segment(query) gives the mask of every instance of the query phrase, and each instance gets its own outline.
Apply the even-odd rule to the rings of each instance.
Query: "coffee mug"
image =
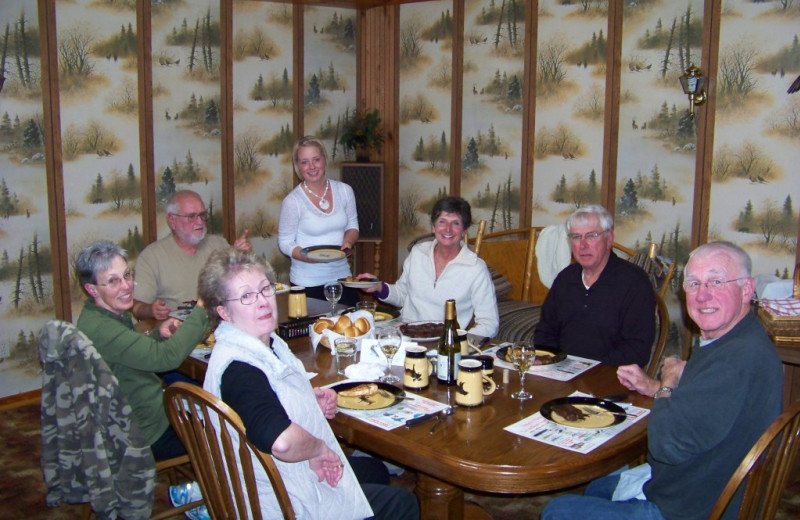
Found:
[[[290,290],[288,301],[288,317],[293,318],[306,317],[308,314],[306,292],[306,288],[301,286],[292,286]]]
[[[419,346],[407,346],[405,352],[403,386],[410,389],[421,390],[428,388],[430,378],[433,368],[427,357],[427,348]]]
[[[459,360],[459,368],[456,385],[456,403],[461,406],[470,407],[479,406],[483,404],[483,397],[494,392],[497,386],[492,379],[483,374],[483,364],[479,359],[468,359]]]
[[[482,364],[482,370],[485,375],[490,376],[493,374],[494,358],[490,355],[484,354],[479,355],[472,355],[461,358],[464,359],[474,359],[479,360]]]
[[[481,354],[482,352],[477,346],[470,341],[471,334],[468,334],[466,330],[458,329],[457,332],[457,337],[460,343],[462,356],[477,354]]]

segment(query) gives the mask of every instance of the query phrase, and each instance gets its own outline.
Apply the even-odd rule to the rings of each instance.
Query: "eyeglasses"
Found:
[[[259,291],[255,292],[249,292],[245,293],[238,298],[222,300],[226,302],[233,301],[240,301],[244,305],[251,305],[257,302],[259,293],[266,301],[266,298],[275,295],[275,287],[271,284],[264,287]]]
[[[134,279],[135,275],[135,270],[128,270],[124,273],[122,278],[117,277],[113,277],[105,283],[96,283],[93,285],[100,286],[105,286],[109,287],[113,290],[119,289],[123,281],[130,282]]]
[[[685,293],[694,293],[699,291],[701,286],[705,286],[708,290],[713,292],[722,290],[728,283],[739,281],[748,278],[746,277],[735,278],[737,279],[726,280],[714,279],[703,282],[696,280],[691,280],[684,282],[683,286]]]
[[[594,231],[592,232],[588,232],[584,234],[574,233],[568,234],[569,239],[574,242],[580,242],[583,238],[588,242],[594,242],[598,240],[602,236],[607,232],[603,231]]]
[[[195,220],[199,218],[203,221],[207,221],[209,217],[207,210],[199,213],[192,213],[184,215],[179,214],[175,213],[169,213],[172,215],[178,217],[186,218],[190,222]]]

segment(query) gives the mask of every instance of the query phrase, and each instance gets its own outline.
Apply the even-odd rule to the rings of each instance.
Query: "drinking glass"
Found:
[[[387,367],[384,375],[380,380],[387,383],[395,383],[401,380],[391,373],[392,360],[401,345],[402,337],[400,331],[394,327],[388,327],[378,331],[377,336],[379,347],[387,359]]]
[[[511,394],[511,397],[520,400],[525,400],[533,398],[533,395],[525,390],[525,376],[527,371],[533,364],[535,360],[535,349],[533,343],[528,341],[522,341],[514,344],[509,350],[509,356],[512,362],[520,374],[520,391]]]
[[[324,287],[324,293],[326,298],[331,304],[331,316],[335,316],[335,307],[338,302],[342,297],[343,287],[341,283],[337,281],[333,281],[325,284]]]

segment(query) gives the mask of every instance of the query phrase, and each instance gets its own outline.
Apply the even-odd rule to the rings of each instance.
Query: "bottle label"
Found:
[[[437,377],[439,381],[447,382],[449,373],[448,356],[440,354],[437,357]]]

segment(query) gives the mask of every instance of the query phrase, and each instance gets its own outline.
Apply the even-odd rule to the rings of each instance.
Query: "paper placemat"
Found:
[[[574,428],[557,424],[546,419],[538,412],[518,422],[508,426],[503,429],[512,433],[550,445],[584,454],[588,453],[628,428],[649,414],[649,409],[637,407],[627,403],[616,403],[628,413],[637,417],[628,417],[618,425],[600,429],[592,429]],[[593,397],[590,395],[575,391],[571,396]]]
[[[599,364],[599,361],[576,356],[568,355],[566,359],[557,363],[546,365],[536,365],[530,368],[526,373],[533,375],[561,381],[568,381]],[[507,368],[516,371],[513,364],[498,358],[496,354],[500,348],[514,345],[511,343],[504,343],[487,349],[482,353],[492,355],[495,359],[495,367]]]
[[[350,416],[387,431],[405,425],[406,420],[426,414],[435,413],[445,409],[448,405],[406,391],[406,398],[392,406],[376,410],[357,410],[338,408],[338,412]],[[344,380],[327,385],[325,389],[341,383],[349,382],[353,380]]]

